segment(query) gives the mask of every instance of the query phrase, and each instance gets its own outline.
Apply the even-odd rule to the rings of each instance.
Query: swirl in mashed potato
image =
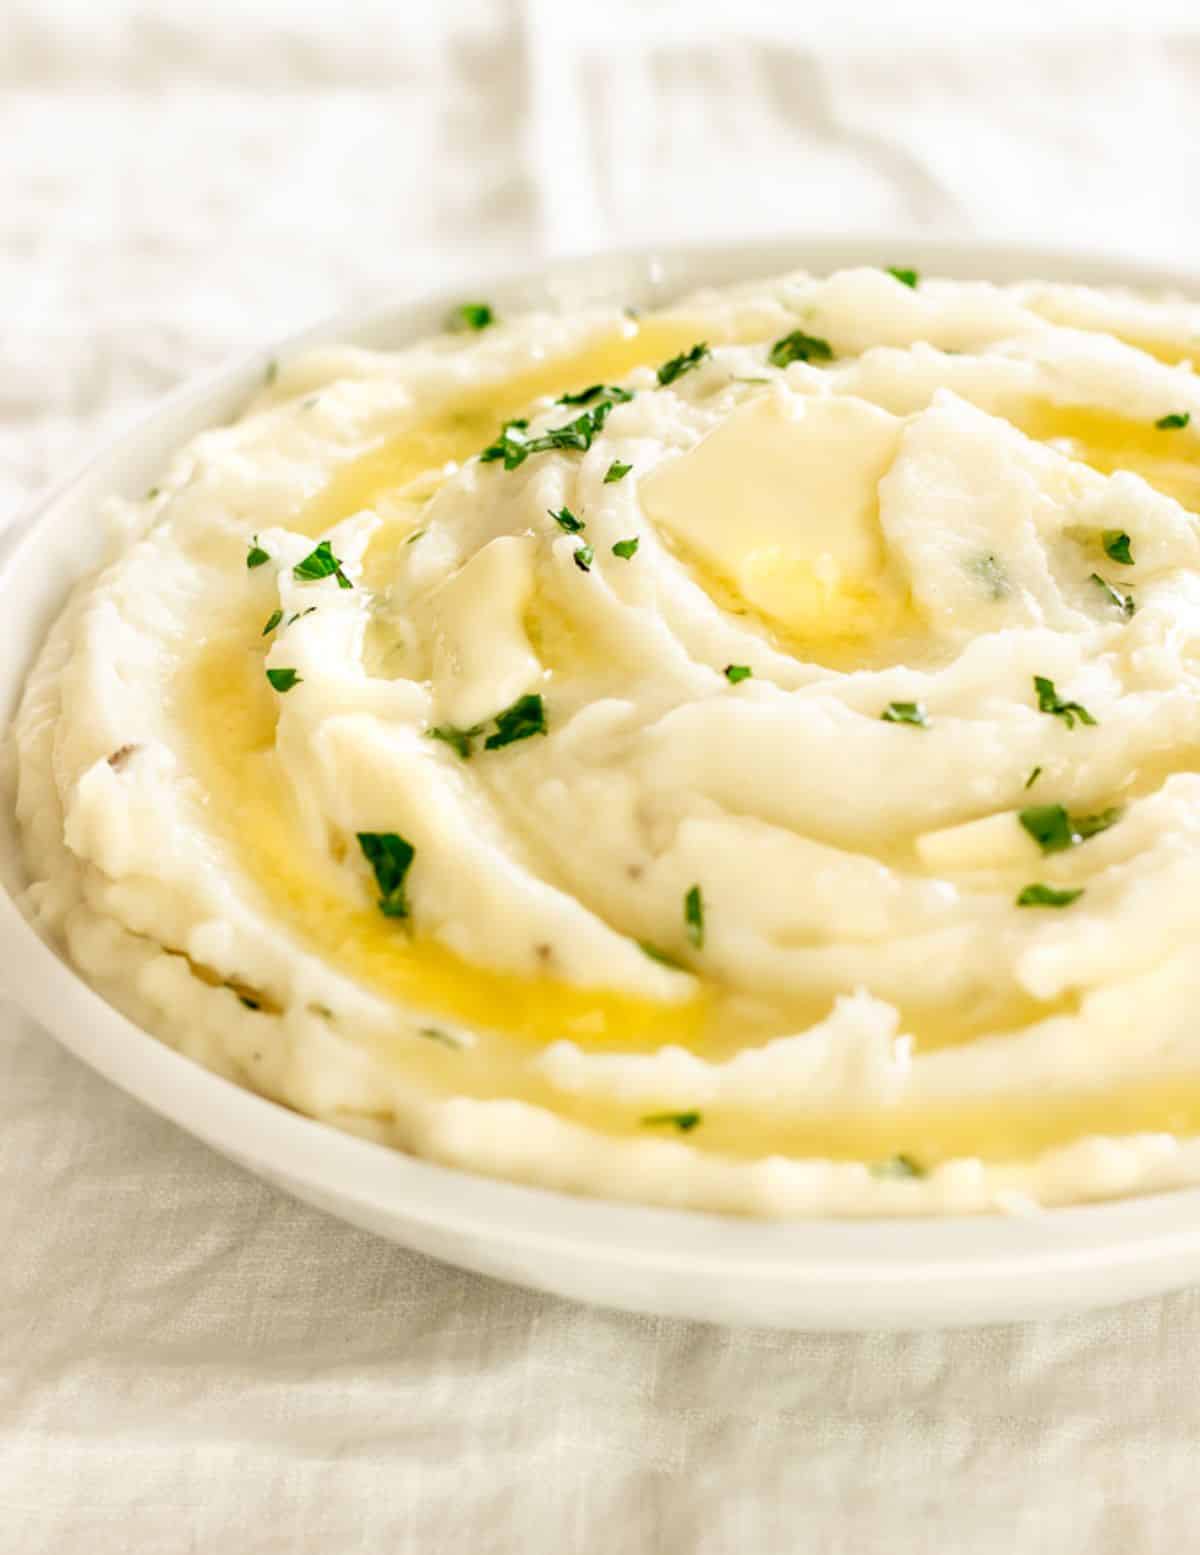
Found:
[[[1007,289],[859,269],[712,292],[639,319],[614,310],[505,319],[393,353],[321,349],[286,362],[238,422],[195,438],[143,502],[111,502],[122,541],[111,564],[76,590],[32,673],[16,730],[31,912],[107,997],[189,1056],[305,1113],[440,1161],[576,1191],[758,1214],[935,1212],[1069,1201],[1200,1179],[1200,581],[1199,308],[1035,283]]]

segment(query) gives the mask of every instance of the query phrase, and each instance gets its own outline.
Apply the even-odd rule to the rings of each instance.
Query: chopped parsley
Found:
[[[1083,705],[1074,701],[1065,701],[1059,698],[1053,681],[1044,676],[1034,676],[1033,681],[1038,700],[1038,707],[1041,712],[1062,718],[1068,729],[1074,729],[1076,720],[1085,725],[1095,726],[1097,721]]]
[[[497,749],[538,734],[546,735],[547,727],[542,697],[538,694],[526,694],[495,717],[496,730],[485,741],[485,750]]]
[[[381,893],[377,905],[386,917],[404,918],[410,914],[405,892],[405,880],[415,855],[414,847],[396,833],[358,832],[357,837],[361,850],[372,868]]]
[[[258,539],[257,534],[247,552],[246,565],[248,570],[252,570],[265,564],[271,559],[269,553],[258,545]]]
[[[281,609],[275,609],[268,618],[262,630],[261,635],[265,637],[271,633],[280,623],[283,617],[283,613]]]
[[[735,664],[730,664],[725,667],[723,674],[731,684],[737,684],[751,677],[753,672],[751,666]]]
[[[652,1127],[673,1126],[681,1132],[688,1132],[697,1127],[702,1121],[702,1114],[698,1111],[684,1111],[682,1112],[665,1112],[643,1116],[641,1120],[642,1125]]]
[[[590,571],[594,560],[594,548],[589,544],[582,544],[573,552],[573,559],[577,567],[584,572]]]
[[[342,570],[342,562],[333,553],[329,540],[322,540],[314,550],[293,568],[293,576],[300,581],[316,581],[329,576],[336,576],[340,588],[350,590],[353,586]]]
[[[894,701],[889,703],[880,716],[883,721],[906,724],[924,728],[929,727],[929,720],[924,704],[915,701],[909,702]]]
[[[160,494],[160,488],[157,486],[152,486],[145,494],[144,500],[150,501],[156,499]]]
[[[417,1028],[417,1035],[423,1038],[456,1051],[462,1051],[462,1044],[459,1040],[443,1029],[438,1027],[427,1026]]]
[[[1191,418],[1191,412],[1167,414],[1155,421],[1155,428],[1161,430],[1171,430],[1184,429],[1189,425]]]
[[[481,331],[496,322],[496,316],[491,306],[483,302],[467,302],[460,305],[454,312],[453,321],[456,327],[469,329],[475,331]]]
[[[686,970],[679,961],[650,942],[638,940],[637,943],[640,950],[649,958],[674,970]]]
[[[296,685],[302,683],[302,679],[294,668],[267,668],[266,673],[267,679],[275,691],[281,694],[286,693]]]
[[[295,613],[288,618],[285,625],[289,626],[317,610],[317,605],[312,605],[301,611]]]
[[[697,884],[690,888],[684,898],[684,920],[688,939],[695,949],[702,948],[704,940],[704,908],[700,886]]]
[[[596,383],[578,392],[564,394],[558,397],[556,403],[571,406],[583,406],[602,396],[606,396],[616,403],[625,403],[633,398],[633,394],[619,386]]]
[[[892,266],[888,266],[885,271],[904,286],[915,289],[919,286],[920,275],[917,269]]]
[[[913,1157],[903,1153],[897,1153],[883,1160],[873,1163],[870,1168],[871,1174],[879,1179],[911,1179],[925,1177],[926,1171]]]
[[[639,545],[639,537],[628,538],[614,543],[612,547],[612,553],[620,559],[631,559],[637,552]]]
[[[1078,840],[1083,841],[1111,827],[1120,819],[1123,812],[1120,807],[1112,807],[1094,815],[1071,818],[1071,823]]]
[[[1104,530],[1101,536],[1102,547],[1111,560],[1123,565],[1134,565],[1131,550],[1131,538],[1128,533],[1120,530]]]
[[[532,454],[554,450],[586,451],[601,431],[614,405],[613,399],[605,399],[570,422],[533,437],[527,435],[528,419],[518,419],[505,422],[497,439],[479,455],[481,463],[502,460],[506,471],[515,469]]]
[[[610,484],[618,482],[632,470],[632,464],[614,460],[610,465],[603,478],[603,484]]]
[[[808,334],[798,329],[775,341],[769,352],[768,361],[773,367],[784,368],[794,361],[829,361],[833,359],[833,351],[828,341]]]
[[[574,515],[568,507],[565,506],[559,510],[548,510],[549,514],[563,530],[569,533],[578,533],[585,527],[584,522]]]
[[[677,355],[661,365],[657,370],[657,379],[660,386],[669,386],[685,373],[697,367],[706,358],[712,356],[707,342],[698,342],[686,352]]]
[[[279,371],[279,364],[277,360],[273,359],[268,362],[264,372],[264,384],[268,387],[274,384],[278,377]]]
[[[1110,603],[1114,605],[1127,620],[1136,613],[1136,604],[1131,594],[1122,594],[1097,573],[1091,573],[1090,580],[1104,592]]]
[[[415,531],[407,537],[404,543],[407,545],[412,545],[424,536],[427,531],[423,528]]]
[[[1015,904],[1019,907],[1036,907],[1063,908],[1072,904],[1084,894],[1082,888],[1058,889],[1040,882],[1030,884],[1024,887],[1015,899]]]
[[[1031,788],[1043,771],[1042,765],[1037,765],[1031,771],[1023,786],[1027,790]]]
[[[429,728],[426,732],[427,737],[448,744],[463,761],[468,760],[473,752],[472,740],[483,732],[483,725],[477,725],[466,728],[459,728],[448,724]]]

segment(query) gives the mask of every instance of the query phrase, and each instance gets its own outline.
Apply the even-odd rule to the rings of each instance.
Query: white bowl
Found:
[[[516,1186],[417,1160],[310,1121],[207,1072],[145,1033],[105,1003],[28,924],[15,905],[22,874],[10,796],[4,794],[0,819],[0,980],[14,999],[84,1062],[161,1114],[289,1193],[394,1241],[464,1267],[553,1292],[626,1309],[728,1322],[822,1329],[913,1328],[1031,1318],[1118,1302],[1200,1280],[1200,1189],[1014,1218],[766,1223],[601,1202]],[[486,297],[508,312],[537,304],[611,300],[649,306],[701,284],[737,281],[802,266],[820,272],[847,265],[903,263],[959,278],[1070,280],[1200,293],[1200,278],[1121,260],[977,241],[860,238],[802,239],[642,251],[562,262],[523,277],[480,281],[444,297],[382,305],[333,319],[172,396],[141,425],[41,502],[0,541],[0,724],[8,727],[31,659],[71,584],[99,560],[97,505],[109,493],[140,494],[156,480],[169,454],[199,430],[233,415],[261,380],[265,363],[307,345],[336,341],[391,348],[438,329],[449,306],[466,294]]]

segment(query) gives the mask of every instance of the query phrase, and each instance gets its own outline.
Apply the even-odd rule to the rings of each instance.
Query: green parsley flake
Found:
[[[889,703],[880,716],[883,721],[906,724],[924,728],[929,727],[929,719],[924,705],[919,702],[902,702],[894,701]]]
[[[621,559],[631,559],[637,552],[639,545],[639,537],[635,537],[615,542],[611,548],[613,554]]]
[[[514,470],[532,454],[556,450],[586,451],[602,430],[614,406],[613,399],[605,399],[569,423],[532,437],[527,435],[528,419],[518,419],[505,422],[497,439],[480,453],[480,461],[484,463],[502,460],[506,471]]]
[[[1091,573],[1090,580],[1104,592],[1110,603],[1114,605],[1126,619],[1130,618],[1135,614],[1137,606],[1131,594],[1122,594],[1097,573]]]
[[[607,386],[597,383],[575,393],[562,394],[555,402],[566,406],[586,405],[600,396],[606,396],[616,403],[629,402],[633,397],[632,393],[618,386],[613,385]]]
[[[358,832],[357,837],[361,850],[372,868],[381,893],[377,904],[386,917],[408,918],[409,909],[405,894],[405,880],[415,855],[414,847],[396,833]]]
[[[275,609],[268,618],[261,632],[261,636],[267,636],[279,625],[283,617],[283,613],[281,609]]]
[[[464,327],[474,331],[481,331],[496,322],[496,316],[490,304],[480,302],[469,302],[461,304],[455,311],[454,318],[455,327]]]
[[[565,506],[559,510],[547,510],[556,523],[565,531],[569,533],[578,533],[585,527],[584,522],[575,516],[570,509]]]
[[[925,1169],[912,1157],[903,1153],[899,1153],[871,1165],[870,1170],[872,1175],[881,1179],[908,1179],[921,1178],[926,1175]]]
[[[834,353],[828,341],[797,329],[775,341],[769,352],[768,361],[773,367],[784,368],[795,361],[832,361]]]
[[[657,379],[660,386],[669,386],[685,373],[697,367],[706,358],[712,356],[707,342],[698,342],[688,351],[671,358],[657,369]]]
[[[672,969],[681,971],[686,969],[678,960],[651,943],[647,941],[637,941],[639,949],[649,958]]]
[[[1189,425],[1191,418],[1191,412],[1170,413],[1155,421],[1155,428],[1161,430],[1173,430],[1184,429]]]
[[[252,570],[265,564],[271,559],[269,554],[258,545],[258,538],[256,534],[251,545],[248,549],[246,564],[248,570]]]
[[[407,546],[415,543],[424,536],[427,531],[423,528],[417,530],[408,536],[404,542]]]
[[[1071,823],[1078,840],[1083,841],[1113,826],[1121,817],[1124,811],[1119,807],[1112,807],[1094,815],[1071,818]]]
[[[666,1112],[643,1116],[641,1120],[642,1125],[650,1127],[673,1126],[681,1132],[688,1132],[697,1127],[702,1121],[702,1114],[698,1111],[685,1111],[683,1112]]]
[[[751,677],[753,672],[749,665],[730,664],[725,667],[723,674],[731,684],[737,684]]]
[[[333,553],[329,540],[322,540],[314,550],[293,568],[293,576],[299,581],[317,581],[329,576],[336,576],[340,588],[350,590],[353,586],[342,570],[342,562]]]
[[[1058,889],[1042,883],[1032,883],[1023,888],[1015,899],[1015,904],[1019,907],[1034,907],[1063,908],[1072,904],[1084,894],[1083,888],[1065,889]]]
[[[295,668],[267,668],[266,673],[267,679],[275,691],[282,694],[287,692],[302,681]]]
[[[577,567],[584,572],[590,571],[594,560],[594,548],[588,544],[582,544],[573,552],[573,559]]]
[[[157,486],[152,486],[145,494],[144,500],[150,501],[156,499],[160,494],[160,488]]]
[[[632,470],[632,464],[614,460],[610,465],[603,478],[603,484],[610,484],[618,482]]]
[[[463,761],[468,760],[473,752],[472,740],[483,732],[483,725],[477,725],[466,728],[459,728],[448,724],[429,728],[426,732],[429,738],[448,744]]]
[[[1101,536],[1102,547],[1111,560],[1123,565],[1134,565],[1131,550],[1131,538],[1128,533],[1120,530],[1104,530]]]
[[[700,885],[691,887],[684,897],[684,920],[688,939],[695,949],[702,948],[704,940],[704,908]]]
[[[264,384],[268,387],[272,386],[278,378],[279,370],[279,364],[277,360],[273,359],[268,362],[264,372]]]
[[[485,751],[500,748],[535,735],[548,733],[542,697],[538,694],[528,694],[520,698],[495,718],[496,731],[485,739]]]
[[[1031,788],[1043,771],[1042,765],[1037,765],[1031,771],[1023,786],[1027,790]]]
[[[1067,810],[1060,803],[1025,808],[1019,812],[1018,819],[1021,825],[1040,847],[1043,853],[1063,851],[1073,846],[1081,839],[1072,826]]]
[[[442,1028],[429,1026],[417,1028],[417,1035],[423,1038],[456,1051],[462,1051],[463,1043]]]
[[[1076,720],[1085,725],[1095,726],[1097,721],[1083,705],[1074,701],[1064,701],[1059,698],[1053,681],[1043,676],[1033,676],[1033,682],[1038,700],[1038,707],[1041,712],[1062,718],[1068,729],[1074,729]]]
[[[890,266],[886,268],[886,273],[905,286],[915,290],[919,286],[920,274],[916,269]]]

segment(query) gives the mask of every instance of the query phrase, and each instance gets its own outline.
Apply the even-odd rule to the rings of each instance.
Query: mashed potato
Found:
[[[322,349],[283,363],[237,423],[196,437],[142,502],[109,504],[120,539],[111,563],[79,588],[46,642],[16,723],[29,912],[110,1000],[185,1053],[265,1095],[352,1131],[458,1166],[582,1192],[756,1214],[931,1213],[1079,1200],[1200,1178],[1200,633],[1199,307],[1054,286],[992,287],[858,269],[703,294],[652,317],[608,311],[489,320],[396,354]]]

